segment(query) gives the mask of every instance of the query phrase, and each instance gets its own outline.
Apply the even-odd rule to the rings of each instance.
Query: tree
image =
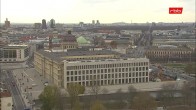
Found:
[[[185,82],[182,88],[182,93],[184,101],[184,104],[191,106],[193,104],[195,104],[195,82],[193,81],[189,81],[191,82]]]
[[[90,89],[91,94],[95,96],[96,100],[98,95],[101,91],[101,88],[99,84],[99,80],[98,77],[94,76],[91,80],[91,82],[90,86],[91,84]]]
[[[59,89],[55,86],[47,86],[43,89],[45,90],[39,95],[39,98],[42,103],[42,105],[41,109],[44,110],[52,110],[58,108],[57,105],[58,107],[58,100],[60,96],[60,94]]]
[[[81,110],[81,106],[79,100],[76,100],[75,104],[74,102],[73,110]]]
[[[90,110],[105,110],[105,108],[103,104],[98,100],[96,100],[92,105]]]
[[[132,104],[133,100],[134,96],[135,97],[137,91],[135,87],[131,85],[131,86],[128,87],[128,95],[129,93],[128,102],[129,100]]]
[[[176,84],[172,83],[170,83],[162,85],[162,87],[161,91],[158,92],[158,97],[157,95],[158,98],[161,102],[163,106],[167,106],[172,104],[174,101],[174,97],[176,90]]]
[[[196,68],[195,63],[191,63],[187,65],[186,65],[184,69],[184,71],[190,75],[191,74],[195,73],[195,66]]]
[[[78,101],[79,101],[78,96],[79,94],[83,94],[85,90],[85,87],[79,84],[75,83],[70,83],[67,88],[67,91],[69,95],[70,99],[71,108],[73,108],[74,104]]]
[[[134,97],[133,102],[132,108],[134,108],[136,110],[151,110],[156,108],[157,106],[155,99],[148,94],[150,93],[145,92],[141,92],[139,93]]]

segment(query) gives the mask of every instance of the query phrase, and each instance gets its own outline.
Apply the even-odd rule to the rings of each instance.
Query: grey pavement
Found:
[[[46,79],[42,77],[44,76],[41,76],[36,72],[34,68],[25,68],[23,69],[17,69],[13,71],[15,79],[16,79],[16,82],[19,88],[20,88],[21,94],[27,107],[29,108],[33,108],[32,107],[34,103],[34,100],[38,99],[38,98],[40,94],[43,90],[45,86],[44,84],[45,82],[49,82],[50,85],[51,83]]]

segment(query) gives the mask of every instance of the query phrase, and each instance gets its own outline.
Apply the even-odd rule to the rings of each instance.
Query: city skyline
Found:
[[[139,0],[135,1],[131,0],[68,0],[56,0],[55,2],[51,0],[40,1],[36,0],[32,1],[20,0],[15,1],[9,0],[1,0],[1,23],[3,23],[7,17],[11,23],[30,23],[41,22],[42,19],[46,19],[47,23],[52,18],[58,23],[78,23],[82,21],[86,23],[90,23],[94,20],[98,20],[102,23],[110,23],[119,22],[134,23],[157,22],[195,22],[195,0],[167,0],[169,1],[161,0],[150,0],[150,2],[145,0]],[[169,14],[169,7],[183,7],[183,11],[182,14]]]

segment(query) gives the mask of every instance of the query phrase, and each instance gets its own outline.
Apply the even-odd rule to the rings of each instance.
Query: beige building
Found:
[[[119,56],[121,55],[116,52],[109,51],[105,50],[101,50],[97,51],[96,50],[88,51],[78,51],[78,50],[63,52],[54,52],[48,51],[40,50],[34,53],[34,63],[36,71],[45,77],[50,80],[56,85],[59,87],[64,87],[64,76],[63,78],[64,70],[64,64],[63,62],[64,60],[69,61],[86,60],[106,59],[113,59],[121,57]]]
[[[11,94],[12,93],[10,93],[6,91],[7,92],[0,92],[0,110],[12,110],[13,109],[12,104],[13,106],[13,100]]]
[[[136,83],[144,83],[149,82],[149,71],[148,73],[149,67],[149,60],[146,58],[131,58],[123,59],[119,58],[121,59],[113,59],[95,60],[91,60],[71,61],[64,61],[64,88],[67,88],[67,85],[74,82],[74,83],[78,83],[86,87],[93,86],[95,83],[101,86],[114,85],[118,85]]]

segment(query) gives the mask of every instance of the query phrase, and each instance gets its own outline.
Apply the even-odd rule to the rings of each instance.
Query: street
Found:
[[[13,106],[14,110],[23,110],[25,107],[25,105],[22,97],[20,93],[17,84],[16,86],[16,82],[13,76],[13,75],[12,71],[6,71],[1,75],[3,75],[5,79],[4,80],[8,87],[8,88],[10,91],[12,95],[13,99],[14,107]]]

